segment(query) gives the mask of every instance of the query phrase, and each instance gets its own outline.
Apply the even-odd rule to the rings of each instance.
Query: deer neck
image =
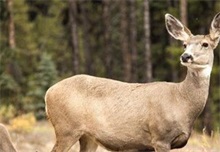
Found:
[[[184,81],[179,84],[180,85],[179,90],[181,95],[184,99],[185,103],[187,106],[187,110],[189,110],[190,119],[191,118],[195,119],[192,121],[194,121],[203,110],[205,106],[208,96],[209,89],[210,77],[212,66],[210,66],[204,69],[194,69],[188,68],[186,77]]]

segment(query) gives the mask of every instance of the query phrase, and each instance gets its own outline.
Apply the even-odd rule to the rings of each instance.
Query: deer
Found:
[[[0,151],[3,152],[17,152],[17,151],[12,143],[9,133],[7,129],[4,125],[0,123]]]
[[[220,37],[220,11],[214,18],[211,23],[210,32],[208,35],[193,35],[189,29],[176,18],[170,14],[165,14],[165,23],[168,33],[174,38],[183,42],[184,53],[180,56],[180,63],[187,68],[187,73],[185,79],[181,82],[176,83],[170,82],[131,83],[81,74],[67,78],[55,84],[47,90],[45,97],[45,105],[47,117],[52,124],[55,131],[56,138],[56,142],[51,152],[67,152],[78,140],[80,145],[80,152],[95,152],[99,145],[110,151],[148,152],[152,151],[161,152],[168,152],[172,149],[181,148],[186,145],[193,129],[194,122],[203,110],[205,106],[208,96],[211,72],[214,60],[214,50],[218,45]]]

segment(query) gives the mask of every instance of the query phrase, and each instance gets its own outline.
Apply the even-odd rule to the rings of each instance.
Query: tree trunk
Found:
[[[131,71],[132,77],[132,81],[135,82],[137,81],[137,36],[136,21],[136,17],[135,4],[135,0],[131,0],[129,1],[130,3],[130,43],[131,53],[132,67]]]
[[[15,36],[15,28],[14,23],[13,8],[13,0],[7,0],[7,6],[9,18],[8,31],[8,40],[9,46],[12,50],[13,49],[16,47]]]
[[[144,0],[144,21],[145,37],[145,56],[146,72],[146,82],[151,82],[152,80],[152,68],[151,53],[151,49],[150,32],[150,13],[149,4],[149,0]]]
[[[110,0],[103,0],[103,14],[104,30],[104,40],[105,56],[105,66],[106,76],[111,78],[112,76],[112,58],[111,43],[110,30],[111,32],[110,28],[111,30],[110,21]]]
[[[180,0],[180,5],[181,17],[181,21],[186,27],[188,25],[187,16],[187,0]]]
[[[77,18],[76,20],[77,14],[77,8],[76,4],[77,4],[76,0],[70,0],[68,1],[69,3],[69,21],[70,25],[71,39],[71,43],[70,41],[71,45],[73,54],[73,70],[74,74],[78,74],[79,72],[79,52],[78,41],[77,24]]]
[[[88,23],[87,13],[86,13],[88,8],[87,7],[87,3],[89,2],[81,1],[80,2],[80,7],[82,15],[82,20],[83,34],[82,32],[83,40],[83,47],[85,55],[85,72],[88,74],[93,74],[93,70],[92,55],[92,50],[94,49],[91,49],[91,43],[89,38],[91,37],[88,35],[90,26],[89,21]]]
[[[124,80],[128,82],[131,80],[131,58],[129,49],[128,44],[128,25],[127,8],[127,1],[125,0],[121,0],[120,2],[121,6],[120,10],[121,16],[121,21],[120,25],[121,29],[121,47],[122,51],[123,59]]]

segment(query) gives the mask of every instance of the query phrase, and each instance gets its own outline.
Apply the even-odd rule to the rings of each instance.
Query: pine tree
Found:
[[[27,105],[26,105],[25,109],[29,111],[34,111],[35,114],[38,119],[41,119],[45,117],[45,107],[44,98],[46,90],[52,85],[56,82],[58,74],[54,63],[50,55],[46,53],[44,53],[41,55],[41,59],[38,66],[36,71],[31,79],[29,79],[29,90],[27,93],[26,102],[31,102]]]

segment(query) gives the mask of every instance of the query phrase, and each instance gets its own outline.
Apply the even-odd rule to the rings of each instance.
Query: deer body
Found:
[[[191,35],[190,31],[183,26],[177,19],[170,15],[166,15],[166,23],[168,31],[174,38],[182,40],[188,46],[181,58],[181,63],[188,67],[187,75],[184,81],[179,83],[158,82],[142,84],[136,83],[128,83],[85,75],[78,75],[62,80],[50,88],[47,92],[45,97],[47,114],[54,127],[56,135],[56,143],[52,151],[68,151],[75,142],[80,140],[80,152],[94,152],[99,144],[112,151],[145,151],[168,152],[170,149],[183,147],[186,144],[191,132],[195,120],[204,108],[208,95],[210,75],[213,62],[213,54],[212,50],[216,47],[219,39],[213,42],[213,35],[201,36],[199,35],[195,36]],[[220,29],[219,20],[219,13],[211,23]],[[173,28],[171,24],[175,24],[183,28]],[[204,43],[208,43],[208,49]],[[215,24],[217,20],[217,26]]]

